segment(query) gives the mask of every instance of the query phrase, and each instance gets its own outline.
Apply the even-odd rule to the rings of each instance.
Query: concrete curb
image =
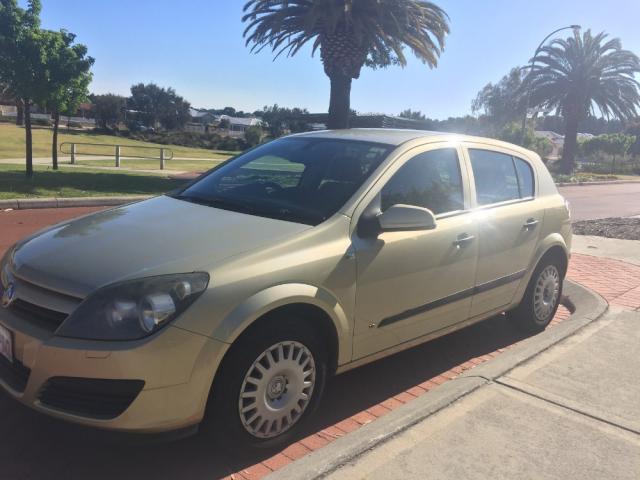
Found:
[[[9,209],[19,210],[26,209],[60,208],[75,207],[86,207],[115,206],[151,198],[153,196],[141,195],[134,195],[130,196],[92,197],[56,198],[18,199],[0,200],[0,210]]]
[[[622,184],[639,183],[640,180],[613,180],[609,181],[603,181],[581,182],[570,182],[556,183],[556,187],[579,186],[602,185],[618,184]]]
[[[566,281],[565,293],[571,306],[575,305],[575,310],[571,318],[538,335],[529,338],[495,358],[468,371],[464,374],[413,400],[351,433],[265,477],[269,479],[290,480],[322,478],[366,452],[386,442],[407,429],[479,389],[523,363],[575,333],[604,314],[608,308],[607,302],[597,294],[571,281]]]

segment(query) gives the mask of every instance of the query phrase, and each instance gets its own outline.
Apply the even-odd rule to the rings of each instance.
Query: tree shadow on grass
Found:
[[[17,170],[0,171],[0,198],[6,198],[32,196],[77,196],[100,195],[149,195],[158,194],[178,188],[185,183],[184,179],[171,178],[155,175],[140,175],[121,173],[72,171],[67,169],[58,171],[48,170],[36,170],[33,179],[26,179],[24,172]]]

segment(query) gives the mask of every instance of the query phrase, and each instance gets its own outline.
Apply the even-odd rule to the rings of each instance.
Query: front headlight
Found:
[[[105,287],[88,296],[73,313],[68,317],[57,331],[55,335],[90,340],[133,340],[142,338],[152,334],[167,324],[185,310],[204,292],[208,284],[209,276],[206,272],[185,274],[160,276],[124,282]]]

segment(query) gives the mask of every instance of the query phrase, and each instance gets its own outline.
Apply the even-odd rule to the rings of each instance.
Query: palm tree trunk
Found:
[[[16,120],[16,126],[20,126],[24,125],[24,104],[22,100],[19,98],[16,102],[17,113]]]
[[[577,139],[579,119],[576,115],[568,114],[566,119],[565,128],[565,134],[562,158],[561,161],[561,171],[566,174],[570,174],[574,171],[575,165],[575,158],[577,150]]]
[[[30,99],[25,98],[23,103],[24,105],[25,134],[26,164],[26,174],[27,178],[33,178],[33,162],[32,139],[31,111],[30,108]]]
[[[58,149],[57,151],[58,143],[58,134],[60,119],[60,113],[56,110],[53,115],[54,117],[53,133],[52,146],[52,156],[53,170],[58,170]]]
[[[350,97],[352,80],[351,77],[337,74],[330,76],[331,83],[331,87],[329,113],[327,127],[330,129],[344,129],[349,128],[350,106]]]

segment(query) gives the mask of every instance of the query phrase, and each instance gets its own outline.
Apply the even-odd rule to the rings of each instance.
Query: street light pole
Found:
[[[535,67],[536,59],[542,48],[550,38],[559,32],[564,30],[573,29],[575,33],[581,29],[581,25],[569,25],[571,26],[562,27],[555,30],[546,36],[538,46],[531,60],[529,67],[529,73],[532,74]],[[527,86],[525,107],[522,121],[521,134],[521,143],[524,143],[526,132],[526,124],[527,118],[531,97],[531,87],[530,82]]]

